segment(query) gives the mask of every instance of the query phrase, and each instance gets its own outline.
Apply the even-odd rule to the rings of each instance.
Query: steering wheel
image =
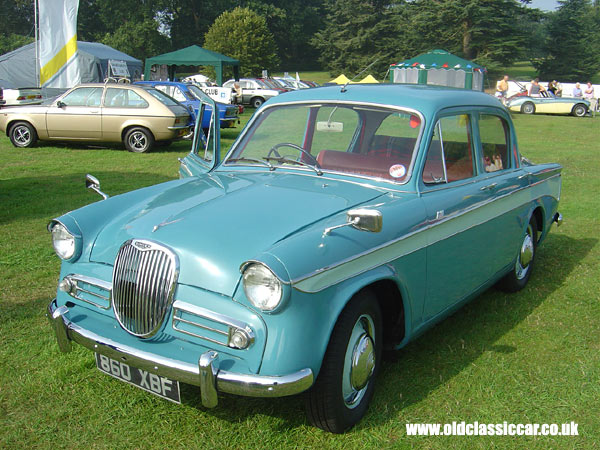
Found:
[[[321,167],[315,157],[303,148],[295,144],[287,142],[283,142],[273,146],[268,153],[267,158],[274,154],[276,157],[281,158],[281,156],[277,150],[278,149],[285,146],[290,147],[300,152],[305,155],[309,158],[311,164],[317,167]]]

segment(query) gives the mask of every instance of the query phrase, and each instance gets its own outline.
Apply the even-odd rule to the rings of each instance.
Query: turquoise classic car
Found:
[[[429,86],[351,85],[294,91],[267,101],[255,114],[221,162],[218,127],[213,122],[207,135],[196,132],[191,153],[181,160],[180,179],[108,198],[94,177],[88,176],[86,185],[106,198],[52,220],[49,225],[56,252],[62,261],[57,295],[47,309],[61,351],[70,351],[73,341],[95,352],[98,369],[174,402],[180,402],[179,383],[198,386],[203,406],[216,407],[219,393],[263,397],[287,396],[304,392],[309,422],[335,433],[346,431],[363,417],[373,396],[383,350],[399,349],[493,284],[510,293],[524,287],[531,276],[537,249],[554,223],[563,221],[557,210],[561,189],[561,165],[535,165],[520,157],[515,131],[507,110],[493,97],[477,92]],[[202,102],[217,108],[207,96]]]

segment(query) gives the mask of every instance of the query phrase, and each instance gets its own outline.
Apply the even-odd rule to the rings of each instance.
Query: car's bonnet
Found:
[[[130,238],[147,239],[162,243],[173,249],[180,258],[180,283],[198,286],[227,295],[233,295],[240,275],[239,268],[242,263],[254,258],[294,232],[324,218],[380,196],[382,191],[351,183],[333,181],[325,183],[320,177],[280,172],[252,172],[223,174],[190,178],[179,183],[167,185],[164,191],[150,196],[117,213],[99,232],[91,254],[91,261],[113,264],[120,246]]]

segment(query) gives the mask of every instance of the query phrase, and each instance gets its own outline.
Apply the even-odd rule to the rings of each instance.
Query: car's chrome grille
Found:
[[[130,333],[140,337],[149,337],[155,334],[160,327],[171,304],[178,271],[177,256],[169,249],[152,241],[138,240],[131,240],[124,243],[120,249],[116,258],[113,273],[113,304],[116,316],[122,327]]]

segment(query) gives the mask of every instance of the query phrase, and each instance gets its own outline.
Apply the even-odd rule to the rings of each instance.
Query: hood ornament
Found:
[[[182,218],[178,218],[180,219],[177,219],[169,221],[168,219],[154,226],[152,230],[153,233],[159,229],[160,228],[174,223],[178,222],[182,220]]]

